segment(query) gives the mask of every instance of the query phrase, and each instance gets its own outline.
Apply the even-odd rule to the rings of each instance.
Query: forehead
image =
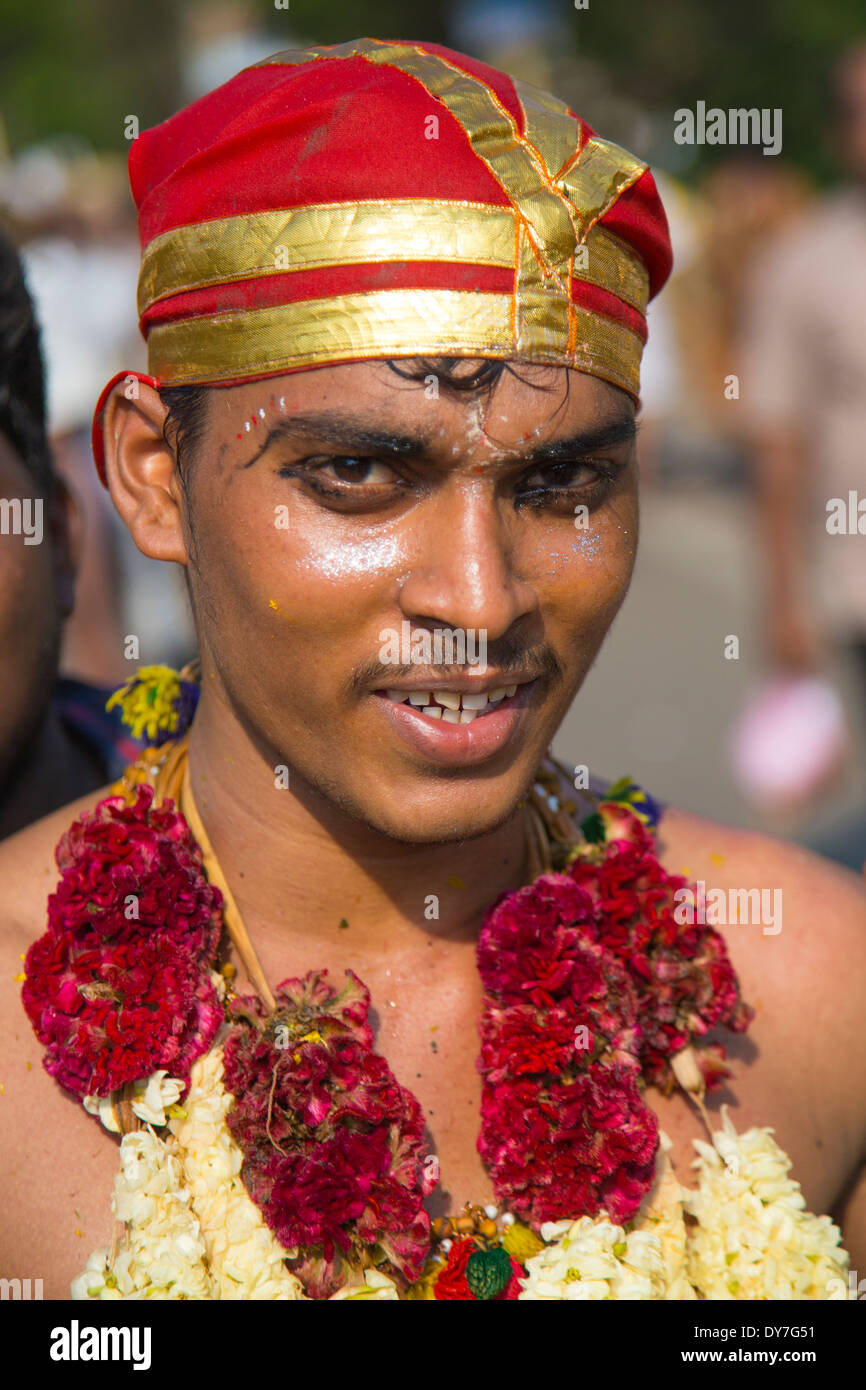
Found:
[[[575,434],[575,429],[634,417],[634,404],[629,394],[597,377],[571,369],[510,362],[489,389],[455,391],[436,375],[435,365],[411,381],[395,372],[385,360],[309,369],[228,388],[211,388],[207,428],[213,443],[247,445],[261,440],[277,421],[310,414],[352,416],[383,427],[435,434],[447,442],[465,439],[467,428],[515,448],[531,435],[535,439],[554,439]],[[457,367],[457,375],[481,364],[468,362]],[[397,363],[404,370],[416,368],[414,363]]]

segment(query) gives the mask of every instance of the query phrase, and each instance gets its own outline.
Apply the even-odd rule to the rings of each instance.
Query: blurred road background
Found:
[[[787,834],[859,869],[866,855],[866,535],[826,536],[827,500],[866,490],[866,24],[861,0],[731,0],[720,6],[697,0],[593,0],[585,10],[563,0],[502,0],[428,5],[408,21],[403,6],[383,0],[229,3],[225,0],[149,0],[149,6],[94,0],[36,6],[28,0],[0,0],[0,219],[21,247],[44,330],[54,451],[85,509],[89,537],[76,614],[67,629],[64,671],[103,684],[125,679],[121,635],[139,633],[143,663],[185,661],[193,638],[180,579],[138,554],[110,510],[93,474],[87,431],[96,395],[117,368],[145,366],[134,314],[138,245],[125,172],[130,137],[273,50],[366,35],[436,39],[478,56],[565,99],[596,129],[653,163],[670,214],[676,276],[651,313],[644,382],[642,546],[630,596],[555,745],[563,760],[612,777],[628,772],[658,797],[725,820]],[[768,157],[756,146],[677,144],[676,111],[706,107],[779,109],[783,117],[782,153]],[[737,659],[724,652],[731,636],[739,640]]]

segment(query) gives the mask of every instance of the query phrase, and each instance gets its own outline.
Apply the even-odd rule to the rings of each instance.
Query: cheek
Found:
[[[572,527],[557,527],[545,542],[538,546],[534,559],[534,576],[542,601],[558,607],[562,604],[573,617],[603,616],[609,609],[612,617],[625,596],[633,569],[637,542],[637,515],[632,507],[621,506],[586,518],[578,518]]]
[[[336,591],[344,595],[346,582],[351,583],[359,594],[376,590],[408,572],[408,560],[405,545],[394,529],[389,531],[377,530],[376,534],[336,535],[329,526],[317,526],[308,529],[298,540],[290,559],[291,566],[309,592],[319,596],[326,602],[333,602]]]
[[[212,612],[214,627],[223,639],[226,611],[233,614],[233,624],[248,643],[251,630],[281,636],[281,649],[286,639],[303,638],[306,662],[317,645],[331,644],[335,635],[362,634],[388,604],[396,601],[401,580],[410,569],[405,541],[395,527],[366,528],[347,525],[343,517],[311,516],[276,488],[266,497],[234,498],[232,507],[211,508],[201,519],[200,534],[204,539],[196,547],[197,569],[202,579],[192,576],[195,597],[204,616]]]

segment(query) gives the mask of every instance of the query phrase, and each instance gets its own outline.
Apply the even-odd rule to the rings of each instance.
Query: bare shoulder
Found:
[[[704,901],[705,920],[723,934],[746,999],[757,1009],[750,1035],[758,1045],[764,1074],[799,1094],[804,1118],[809,1111],[815,1124],[823,1117],[826,1142],[833,1141],[838,1154],[848,1153],[852,1167],[866,1158],[866,1032],[861,1025],[866,1003],[866,883],[848,871],[797,846],[764,835],[732,828],[672,808],[664,814],[658,835],[664,867],[696,882]]]
[[[684,875],[694,886],[695,908],[723,935],[746,1001],[755,1008],[755,1017],[745,1036],[719,1029],[711,1038],[724,1044],[732,1067],[731,1080],[708,1101],[711,1113],[728,1104],[738,1129],[768,1124],[793,1162],[793,1175],[801,1184],[808,1208],[831,1214],[840,1226],[854,1265],[866,1258],[866,1032],[861,1025],[866,1003],[866,885],[853,874],[802,849],[769,836],[733,828],[671,808],[664,813],[659,829],[660,857],[668,871]],[[688,1172],[690,1141],[698,1136],[682,1118],[675,1097],[654,1105],[665,1128],[678,1141],[682,1173]]]
[[[0,1130],[0,1170],[4,1174],[0,1201],[0,1277],[38,1277],[44,1280],[45,1297],[68,1297],[70,1279],[81,1270],[91,1249],[110,1241],[110,1192],[117,1161],[115,1141],[72,1099],[63,1093],[42,1067],[42,1050],[21,1003],[21,981],[25,951],[46,929],[46,900],[59,878],[54,853],[59,838],[81,812],[96,803],[105,792],[96,792],[64,807],[0,844],[0,1098],[3,1120]]]
[[[850,972],[860,965],[860,986],[866,988],[866,880],[799,846],[759,833],[735,828],[673,808],[666,810],[658,832],[662,862],[669,871],[681,873],[704,884],[708,895],[715,888],[725,893],[727,902],[717,899],[720,927],[757,926],[751,937],[786,938],[790,971],[798,961],[801,969],[810,969],[817,961],[844,967]],[[730,920],[731,906],[753,913],[752,920]],[[811,980],[813,990],[819,990],[820,981]]]

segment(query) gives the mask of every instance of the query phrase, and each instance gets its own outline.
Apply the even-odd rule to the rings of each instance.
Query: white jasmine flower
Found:
[[[218,1047],[196,1062],[191,1069],[190,1088],[184,1103],[184,1115],[172,1118],[170,1125],[182,1160],[184,1179],[192,1207],[200,1222],[206,1245],[208,1263],[215,1290],[214,1297],[227,1299],[288,1300],[305,1299],[302,1283],[285,1267],[286,1252],[271,1232],[241,1181],[242,1154],[224,1120],[233,1099],[223,1086],[222,1052]]]
[[[688,1270],[691,1281],[702,1297],[714,1299],[781,1300],[828,1299],[846,1280],[848,1257],[840,1245],[841,1233],[828,1217],[806,1212],[800,1185],[788,1176],[792,1161],[774,1141],[771,1129],[753,1128],[739,1136],[723,1106],[722,1130],[713,1135],[713,1144],[695,1141],[699,1156],[695,1163],[699,1178],[697,1191],[683,1190],[684,1209],[699,1222],[688,1238]]]
[[[682,1199],[682,1190],[668,1156],[672,1141],[661,1130],[654,1185],[641,1207],[637,1228],[652,1231],[660,1242],[665,1271],[666,1291],[664,1297],[666,1301],[687,1301],[696,1299],[697,1295],[688,1278],[687,1267],[687,1236]]]
[[[71,1297],[103,1299],[156,1297],[175,1299],[212,1297],[211,1282],[205,1262],[205,1247],[196,1215],[190,1210],[189,1195],[182,1187],[182,1167],[172,1148],[149,1129],[125,1134],[120,1145],[121,1171],[115,1181],[113,1207],[116,1218],[125,1225],[125,1244],[109,1267],[110,1252],[97,1250],[88,1260],[85,1272],[72,1282]]]
[[[636,1230],[628,1234],[604,1216],[593,1218],[585,1216],[574,1222],[547,1223],[541,1227],[541,1237],[548,1243],[544,1250],[526,1262],[527,1277],[521,1281],[520,1300],[541,1301],[549,1300],[588,1301],[611,1299],[634,1301],[664,1298],[666,1288],[665,1264],[659,1237],[650,1230]]]
[[[167,1071],[159,1070],[149,1076],[133,1083],[132,1109],[134,1114],[146,1124],[159,1127],[166,1125],[166,1111],[177,1103],[185,1085],[181,1080],[169,1077]],[[87,1096],[82,1102],[87,1112],[98,1117],[105,1128],[113,1133],[120,1133],[120,1127],[115,1119],[111,1095],[107,1097]]]
[[[132,1109],[134,1114],[145,1123],[154,1126],[164,1126],[166,1122],[166,1111],[177,1104],[184,1088],[184,1084],[181,1080],[169,1077],[165,1070],[159,1070],[141,1082],[135,1082],[135,1095],[132,1101]]]
[[[840,1233],[828,1217],[809,1214],[798,1184],[789,1178],[790,1161],[773,1139],[771,1130],[754,1128],[739,1136],[724,1109],[721,1128],[710,1143],[696,1140],[698,1183],[696,1190],[681,1187],[667,1157],[671,1142],[662,1134],[654,1184],[629,1232],[604,1215],[547,1223],[540,1229],[545,1248],[528,1259],[519,1299],[530,1301],[736,1299],[847,1298],[847,1256],[840,1246]],[[74,1299],[221,1298],[235,1300],[304,1300],[303,1285],[285,1266],[286,1255],[240,1180],[243,1157],[225,1121],[233,1099],[224,1087],[222,1052],[218,1047],[193,1065],[187,1099],[177,1107],[182,1083],[159,1071],[137,1085],[133,1109],[154,1125],[166,1124],[166,1111],[174,1107],[164,1139],[151,1127],[123,1136],[112,1207],[124,1233],[114,1251],[96,1250],[71,1286]],[[332,1297],[334,1301],[397,1301],[397,1284],[379,1270],[367,1269]],[[87,1107],[115,1129],[109,1101],[88,1098]],[[697,1220],[694,1229],[685,1225],[686,1212]]]

